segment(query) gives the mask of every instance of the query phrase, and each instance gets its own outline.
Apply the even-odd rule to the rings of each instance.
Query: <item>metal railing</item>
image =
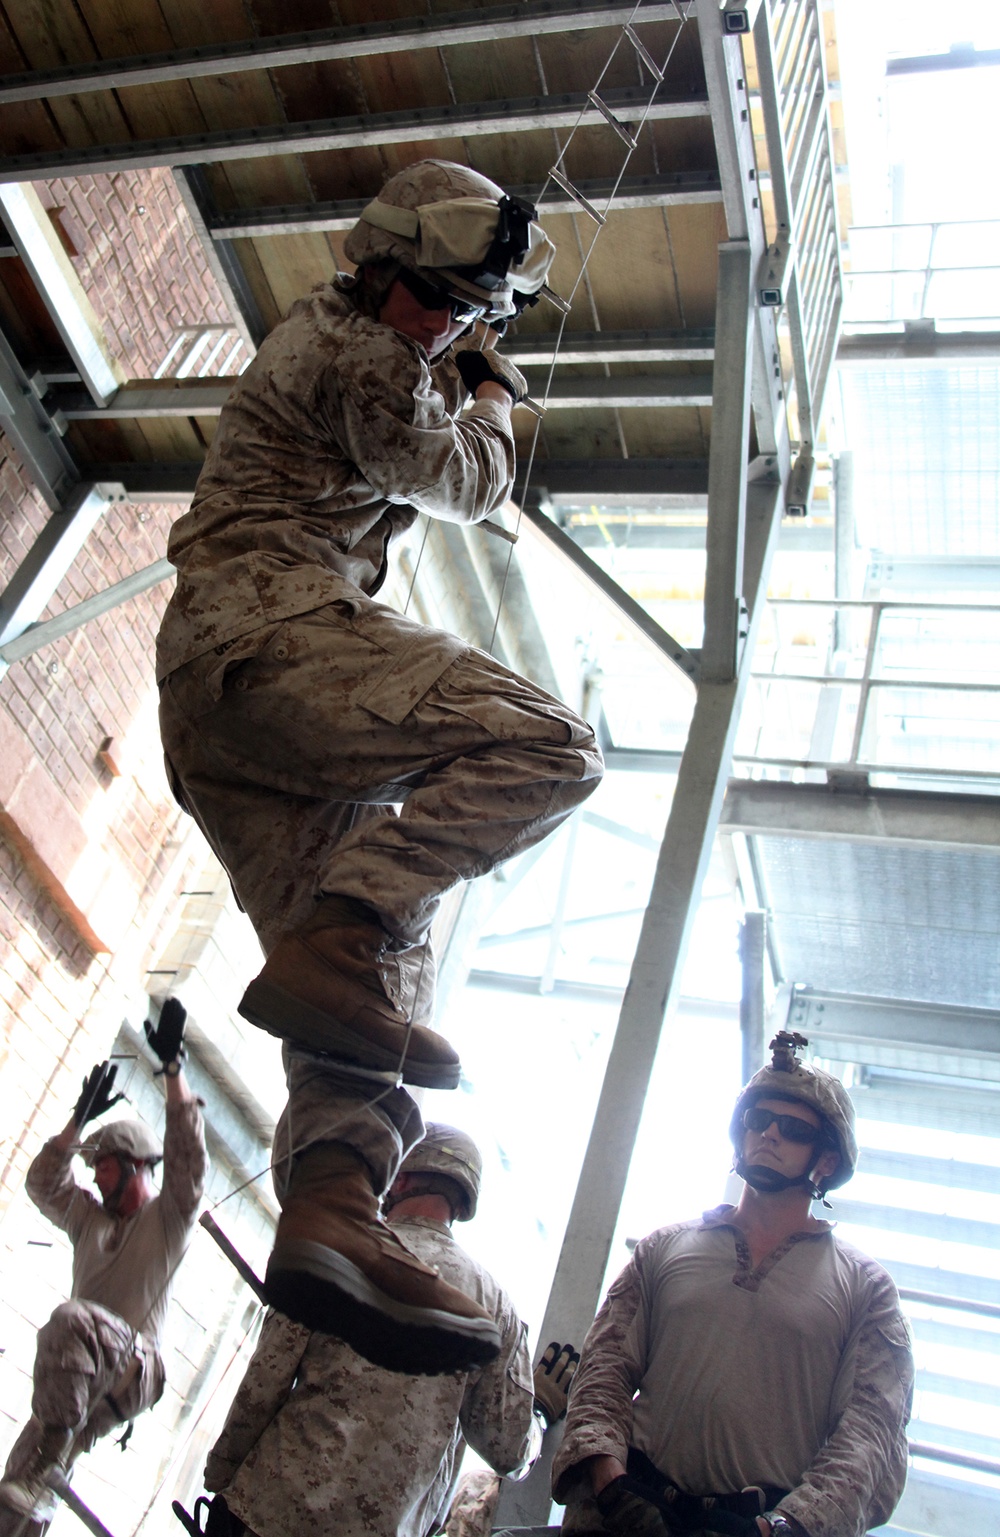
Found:
[[[845,274],[846,294],[843,324],[867,331],[924,318],[979,325],[994,325],[1000,313],[997,295],[999,220],[989,219],[850,226],[848,233],[852,263]],[[941,290],[937,279],[957,281],[951,294]]]
[[[762,0],[752,33],[765,131],[776,228],[774,248],[784,269],[783,298],[792,358],[797,433],[801,449],[812,451],[837,341],[843,303],[843,281],[840,262],[834,161],[829,117],[822,14],[817,0]]]
[[[220,325],[178,327],[167,353],[153,375],[154,379],[237,375],[246,367],[251,358],[242,337],[236,327]]]
[[[884,690],[907,694],[1000,697],[1000,666],[993,664],[985,677],[940,676],[940,663],[924,669],[929,675],[919,676],[920,656],[918,649],[900,671],[879,676],[880,646],[884,639],[883,620],[887,614],[909,613],[917,616],[982,614],[990,616],[1000,627],[1000,606],[986,604],[957,606],[953,604],[865,599],[769,599],[771,609],[833,609],[839,622],[841,611],[871,613],[863,655],[858,647],[852,654],[838,647],[838,655],[857,664],[857,672],[799,671],[753,668],[750,679],[766,690],[773,684],[786,686],[807,685],[822,691],[835,690],[854,707],[855,714],[849,750],[840,755],[806,756],[779,756],[772,753],[735,750],[734,762],[745,766],[787,770],[813,770],[831,773],[872,773],[940,780],[946,778],[983,782],[1000,780],[1000,754],[995,767],[977,767],[972,764],[882,761],[876,749],[864,750],[871,737],[870,707]],[[991,636],[974,643],[988,651]]]

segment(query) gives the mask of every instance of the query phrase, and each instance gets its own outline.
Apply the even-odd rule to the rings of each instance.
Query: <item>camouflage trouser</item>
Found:
[[[325,1057],[286,1045],[283,1051],[290,1099],[277,1122],[272,1147],[272,1176],[277,1199],[283,1203],[290,1175],[292,1156],[315,1142],[336,1141],[347,1143],[366,1160],[376,1192],[388,1190],[405,1155],[424,1136],[424,1124],[416,1103],[403,1087],[382,1090],[374,1084],[370,1089],[357,1079],[343,1076]]]
[[[501,1477],[488,1469],[482,1468],[461,1475],[448,1510],[443,1530],[446,1537],[489,1537],[492,1531],[502,1483]]]
[[[266,951],[308,916],[318,895],[335,894],[361,900],[377,912],[387,930],[413,947],[424,947],[442,895],[458,882],[483,874],[553,831],[598,785],[602,759],[590,728],[566,706],[453,636],[418,625],[385,606],[360,598],[340,601],[226,643],[169,675],[161,689],[161,726],[171,784],[223,863]],[[311,1119],[310,1141],[321,1138],[324,1096],[328,1127],[334,1128],[369,1096],[333,1078],[324,1092],[321,1058],[291,1076],[294,1146],[302,1146],[302,1127]],[[333,1141],[370,1135],[365,1155],[377,1176],[397,1163],[416,1106],[402,1090],[397,1104],[382,1099],[378,1114]],[[311,1097],[297,1104],[299,1078],[310,1085]]]
[[[56,1308],[47,1323],[39,1330],[34,1368],[33,1415],[16,1440],[6,1463],[4,1478],[17,1479],[29,1464],[37,1445],[40,1425],[60,1426],[75,1432],[67,1467],[81,1454],[89,1451],[96,1441],[159,1400],[164,1388],[164,1371],[159,1352],[114,1313],[94,1303],[74,1299]],[[22,1517],[0,1507],[0,1537],[22,1531]],[[44,1531],[46,1523],[31,1522],[23,1527],[24,1537]]]
[[[254,632],[180,668],[163,682],[160,726],[175,787],[226,867],[265,949],[307,917],[318,894],[350,896],[374,907],[389,931],[411,945],[425,941],[442,894],[459,882],[483,874],[546,836],[595,789],[603,769],[591,728],[560,702],[451,635],[425,628],[378,603],[344,601]]]

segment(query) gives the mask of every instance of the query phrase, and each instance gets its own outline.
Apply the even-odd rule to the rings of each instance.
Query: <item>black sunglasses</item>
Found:
[[[787,1141],[802,1144],[811,1144],[820,1141],[823,1135],[822,1131],[800,1117],[789,1114],[779,1114],[760,1106],[753,1106],[743,1112],[743,1124],[746,1130],[762,1134],[767,1128],[776,1123],[780,1136]]]
[[[475,304],[472,300],[456,296],[447,289],[426,280],[408,268],[400,267],[398,274],[399,281],[423,308],[433,311],[448,309],[455,323],[471,324],[487,315],[489,306]]]

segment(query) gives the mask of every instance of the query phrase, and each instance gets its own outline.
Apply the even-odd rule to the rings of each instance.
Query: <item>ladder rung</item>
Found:
[[[588,98],[591,102],[601,113],[609,124],[628,147],[634,150],[637,144],[635,137],[616,117],[595,91],[589,91]]]
[[[487,518],[474,526],[483,529],[489,533],[506,541],[512,545],[516,544],[519,538],[518,534]]]
[[[583,210],[601,226],[606,224],[606,218],[573,185],[557,168],[553,166],[547,174],[563,191],[568,196],[575,200]]]
[[[626,24],[624,28],[625,34],[655,80],[662,82],[664,78],[664,72],[656,62],[630,24]]]
[[[572,308],[571,304],[554,291],[545,283],[539,292],[563,314],[569,314]]]

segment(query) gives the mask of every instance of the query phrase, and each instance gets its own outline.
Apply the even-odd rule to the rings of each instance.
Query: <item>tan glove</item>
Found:
[[[563,1417],[566,1412],[569,1392],[580,1358],[579,1354],[571,1344],[562,1345],[555,1341],[549,1343],[534,1370],[533,1378],[535,1403],[550,1427]]]

